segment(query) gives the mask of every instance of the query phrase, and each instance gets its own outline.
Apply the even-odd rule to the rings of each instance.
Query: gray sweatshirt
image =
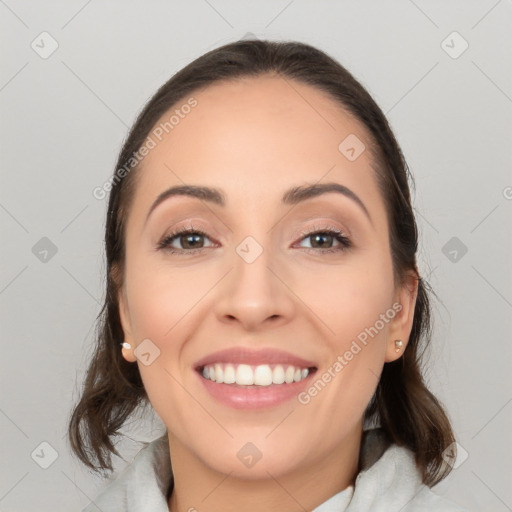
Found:
[[[360,455],[360,470],[353,485],[346,488],[316,507],[312,512],[467,512],[468,510],[447,499],[436,494],[427,486],[422,483],[419,471],[415,464],[413,451],[389,442],[380,427],[363,431]],[[144,446],[135,457],[132,463],[125,468],[115,480],[108,482],[103,490],[82,512],[168,512],[167,496],[173,481],[167,432],[163,436]]]

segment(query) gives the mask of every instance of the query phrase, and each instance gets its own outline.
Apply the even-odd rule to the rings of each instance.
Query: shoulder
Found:
[[[358,511],[387,512],[391,510],[400,510],[400,512],[471,512],[471,511],[440,495],[423,483],[420,472],[416,464],[414,453],[406,447],[392,443],[384,431],[379,427],[365,433],[360,456],[360,462],[361,470],[356,479],[355,490],[351,505],[347,511]]]
[[[431,489],[428,486],[422,485],[419,490],[419,491],[407,505],[403,508],[402,512],[424,512],[427,510],[434,510],[437,512],[473,512],[468,509],[443,496],[438,495]]]
[[[169,485],[172,481],[172,472],[170,463],[167,433],[161,437],[149,443],[143,442],[143,447],[137,454],[131,463],[126,466],[116,478],[112,478],[103,483],[102,489],[91,502],[82,512],[97,512],[99,508],[103,512],[118,512],[122,510],[137,510],[137,512],[159,512],[168,511],[166,500],[166,494]]]

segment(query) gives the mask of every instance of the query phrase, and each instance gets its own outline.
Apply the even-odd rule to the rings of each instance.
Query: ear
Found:
[[[134,354],[135,345],[132,333],[131,323],[127,299],[124,288],[121,283],[118,287],[118,292],[117,296],[118,300],[118,308],[120,320],[124,335],[124,339],[119,343],[126,342],[130,344],[132,348],[128,349],[122,347],[121,349],[123,357],[129,362],[135,362],[136,358]],[[114,266],[112,269],[113,282],[120,283],[118,267]]]
[[[402,356],[408,343],[413,324],[419,281],[419,275],[417,271],[410,271],[407,275],[404,283],[397,291],[393,308],[397,312],[390,324],[386,352],[385,362],[391,362],[396,360]],[[396,351],[395,340],[401,340],[403,344],[399,351]]]

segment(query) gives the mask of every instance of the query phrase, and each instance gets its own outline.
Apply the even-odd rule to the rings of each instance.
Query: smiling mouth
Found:
[[[316,372],[317,367],[302,367],[289,364],[264,364],[258,365],[223,363],[217,363],[200,366],[195,370],[206,380],[220,384],[232,385],[238,387],[262,387],[276,385],[284,385],[296,383],[305,379],[310,375]]]

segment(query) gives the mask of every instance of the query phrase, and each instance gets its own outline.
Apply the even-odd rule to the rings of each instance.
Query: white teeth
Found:
[[[240,385],[254,385],[254,374],[250,366],[243,364],[239,364],[236,369],[236,383]]]
[[[236,380],[235,370],[233,365],[226,365],[224,369],[223,382],[226,384],[233,384],[237,381]]]
[[[285,382],[288,383],[292,383],[294,380],[294,376],[295,368],[292,366],[288,366],[285,373]]]
[[[277,365],[274,369],[273,374],[273,383],[276,384],[280,384],[284,383],[285,377],[284,369],[281,365]]]
[[[273,384],[280,384],[298,382],[306,378],[309,374],[309,368],[298,368],[291,365],[284,366],[279,364],[272,369],[270,365],[262,365],[252,366],[245,364],[237,364],[239,365],[217,363],[216,364],[208,365],[203,368],[202,373],[203,377],[214,382],[228,384],[235,384],[247,386],[269,386]]]
[[[221,365],[219,364],[215,364],[215,380],[218,382],[223,382],[223,370]]]
[[[272,384],[273,380],[272,371],[269,365],[260,365],[255,368],[254,374],[254,384],[262,386],[268,386]]]

